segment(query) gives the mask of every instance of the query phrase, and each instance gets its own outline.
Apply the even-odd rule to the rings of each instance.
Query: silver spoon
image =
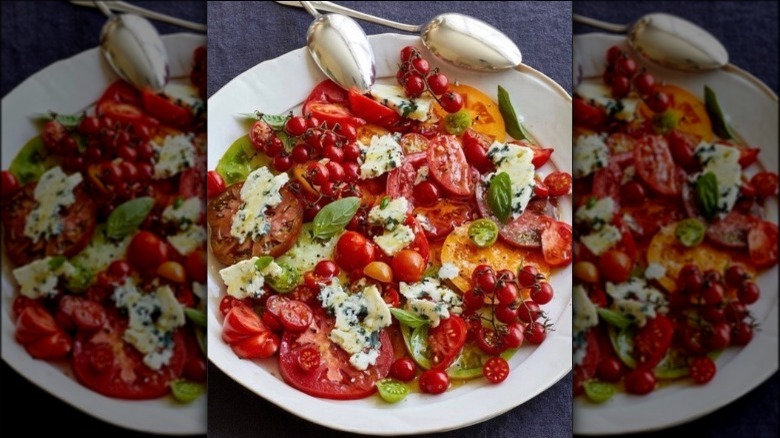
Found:
[[[325,75],[345,89],[357,88],[361,93],[367,93],[375,81],[375,60],[373,50],[362,28],[351,18],[338,14],[322,15],[307,2],[299,2],[315,19],[307,31],[307,45],[310,53],[315,62]]]
[[[695,24],[681,18],[663,13],[654,13],[643,16],[631,26],[609,23],[583,16],[573,14],[573,21],[614,32],[628,32],[628,42],[631,47],[643,56],[655,63],[673,69],[685,71],[697,71],[718,69],[728,64],[728,54],[724,46],[711,34]]]
[[[101,51],[112,68],[119,76],[139,89],[149,87],[156,91],[162,90],[169,80],[169,69],[167,52],[157,31],[148,20],[137,15],[131,14],[114,15],[104,3],[96,0],[95,5],[107,16],[108,20],[101,30],[100,41]]]
[[[516,44],[496,28],[476,18],[456,13],[449,13],[438,15],[424,25],[409,25],[388,20],[357,11],[326,1],[312,1],[312,6],[319,10],[334,12],[408,32],[420,33],[424,45],[436,56],[455,65],[475,70],[484,71],[500,70],[514,68],[522,63],[522,55]],[[291,1],[278,1],[277,3],[289,6],[300,7],[303,2]]]

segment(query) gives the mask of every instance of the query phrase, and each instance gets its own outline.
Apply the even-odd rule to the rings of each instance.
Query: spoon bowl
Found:
[[[324,15],[311,8],[308,2],[300,2],[315,18],[307,32],[307,47],[314,61],[325,75],[343,88],[349,90],[356,87],[361,93],[367,93],[375,81],[375,59],[373,50],[363,29],[352,19],[346,16],[338,14],[332,14]]]
[[[169,80],[169,68],[167,52],[157,31],[148,20],[133,14],[114,15],[108,11],[108,20],[101,30],[100,41],[100,49],[108,63],[119,76],[139,89],[148,87],[156,91],[162,90]]]
[[[675,16],[663,13],[652,13],[642,17],[631,27],[606,22],[574,14],[574,21],[609,31],[621,33],[627,32],[628,44],[641,55],[654,63],[669,68],[684,71],[701,71],[717,69],[728,64],[728,53],[724,46],[711,34],[694,23]]]

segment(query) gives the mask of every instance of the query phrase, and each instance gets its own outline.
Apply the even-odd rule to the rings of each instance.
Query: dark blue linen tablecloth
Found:
[[[58,1],[0,1],[0,42],[2,40],[0,78],[0,93],[4,96],[27,78],[43,68],[57,61],[98,46],[100,30],[107,19],[97,9],[76,6],[62,0]],[[0,412],[5,436],[11,433],[6,427],[12,424],[44,436],[61,436],[65,431],[75,433],[85,437],[99,436],[104,437],[143,437],[152,435],[137,433],[116,427],[94,418],[53,397],[15,372],[3,361],[0,370],[3,408]],[[201,23],[206,23],[206,3],[202,1],[182,1],[168,2],[131,0],[133,4],[159,12]],[[184,32],[188,30],[157,22],[152,22],[161,34]],[[34,423],[25,420],[31,418],[38,418]],[[14,129],[10,125],[1,129]],[[7,164],[3,163],[2,168],[7,168]]]
[[[571,3],[496,2],[337,2],[348,7],[401,22],[418,24],[426,22],[439,13],[458,12],[478,17],[502,30],[520,46],[525,63],[543,72],[571,92]],[[209,95],[214,93],[236,76],[260,62],[277,57],[305,45],[306,30],[313,19],[305,11],[267,2],[209,2]],[[248,437],[252,436],[289,437],[315,436],[319,437],[356,436],[331,430],[298,418],[249,391],[225,375],[212,364],[209,373],[209,436],[220,438]],[[571,435],[571,379],[570,375],[540,395],[505,414],[483,423],[455,431],[432,435],[444,437],[563,437]],[[385,33],[393,30],[368,23],[361,23],[367,34]]]
[[[755,1],[751,2],[685,2],[663,1],[610,2],[604,1],[575,1],[573,7],[574,13],[614,23],[633,23],[643,15],[654,12],[664,12],[680,16],[701,26],[718,38],[729,52],[731,63],[748,71],[764,82],[777,94],[778,90],[778,2]],[[674,435],[712,437],[778,437],[778,376],[776,372],[769,380],[734,402],[693,422],[654,433],[636,434],[636,438]],[[591,27],[574,23],[574,34],[599,31]],[[762,293],[777,293],[777,287]]]

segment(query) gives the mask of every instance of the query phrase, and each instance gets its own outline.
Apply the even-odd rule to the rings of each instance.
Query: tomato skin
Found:
[[[483,135],[469,129],[463,136],[463,148],[464,154],[468,163],[476,168],[482,174],[489,172],[495,168],[494,164],[487,156],[487,151],[491,144],[491,141]]]
[[[223,323],[222,339],[229,344],[236,344],[246,339],[259,334],[267,330],[260,318],[250,307],[244,306],[237,306],[230,309],[225,316]]]
[[[141,94],[143,107],[147,114],[148,114],[164,123],[177,127],[184,127],[190,125],[194,119],[194,115],[190,110],[175,103],[164,95],[159,94],[146,87]]]
[[[758,153],[759,155],[760,149],[758,148],[740,147],[740,153],[739,164],[743,169],[751,165],[757,161]]]
[[[457,196],[467,197],[473,195],[473,190],[470,169],[459,140],[455,136],[447,135],[448,136],[440,135],[431,140],[427,153],[428,165],[431,176],[443,187],[449,192]]]
[[[690,369],[691,376],[695,383],[702,384],[709,382],[713,379],[717,371],[716,366],[713,360],[705,355],[700,357],[697,357],[692,360],[689,367]]]
[[[215,197],[225,191],[226,187],[225,182],[221,175],[215,171],[211,170],[212,171],[208,171],[207,181],[208,197],[210,199]]]
[[[778,225],[771,222],[762,220],[749,230],[747,237],[748,246],[751,262],[756,266],[760,268],[768,268],[778,264]]]
[[[17,191],[19,188],[19,183],[17,179],[14,174],[7,170],[2,170],[2,178],[0,182],[2,197],[6,198]]]
[[[107,321],[107,315],[103,306],[97,302],[72,295],[66,295],[60,301],[57,316],[57,321],[63,326],[73,325],[80,330],[89,332],[97,330],[103,326]]]
[[[646,135],[638,140],[634,152],[634,158],[637,173],[647,185],[660,194],[674,196],[680,194],[681,187],[678,182],[677,175],[677,169],[668,146],[668,142],[664,137],[656,135]]]
[[[676,130],[674,130],[667,135],[669,148],[673,158],[676,163],[688,171],[693,171],[700,167],[700,164],[694,153],[696,147],[702,139],[697,135]]]
[[[44,337],[52,335],[56,333],[60,330],[51,314],[41,306],[27,306],[20,314],[16,322],[16,330],[15,337],[18,342],[22,344],[28,344]]]
[[[652,371],[642,368],[636,369],[626,374],[625,379],[626,390],[630,393],[640,395],[648,394],[654,390],[656,383],[656,379]]]
[[[572,102],[573,104],[573,118],[575,123],[583,125],[590,128],[597,128],[604,124],[607,119],[607,115],[604,109],[586,103],[583,99],[575,97]]]
[[[355,89],[351,89],[348,94],[349,108],[354,115],[365,120],[366,122],[380,125],[381,126],[388,126],[396,122],[400,117],[394,110],[368,97],[363,95]]]
[[[306,330],[313,320],[313,314],[311,308],[306,304],[300,301],[292,300],[285,303],[281,308],[279,313],[281,322],[284,328],[287,330],[295,332],[300,332]]]
[[[552,221],[550,225],[541,232],[541,245],[545,261],[552,266],[562,266],[571,263],[573,255],[572,247],[573,237],[572,229],[570,225],[561,221]]]
[[[398,252],[392,259],[392,264],[393,275],[396,280],[413,283],[421,280],[425,271],[426,265],[426,261],[417,251],[404,249]]]
[[[625,252],[617,250],[610,250],[600,256],[598,266],[602,278],[614,283],[621,283],[627,281],[630,275],[633,265],[633,261]]]
[[[413,380],[416,376],[417,370],[417,366],[411,358],[407,357],[402,357],[404,358],[397,359],[392,365],[390,369],[390,376],[396,379],[406,382]]]
[[[334,259],[338,265],[347,271],[351,271],[364,268],[369,263],[375,260],[377,256],[375,247],[366,237],[359,233],[354,231],[347,231],[340,237],[335,249]]]
[[[652,368],[662,360],[671,345],[674,334],[675,327],[673,322],[663,315],[657,315],[656,317],[648,320],[645,326],[641,327],[637,333],[635,340],[635,345],[638,362],[648,368]]]
[[[480,327],[475,335],[476,335],[476,342],[478,347],[487,354],[492,355],[498,355],[505,351],[508,347],[504,342],[502,337],[492,328],[486,327]]]
[[[231,347],[238,357],[245,359],[261,359],[271,357],[278,351],[280,340],[276,333],[266,330],[232,344]]]
[[[549,191],[549,195],[554,197],[567,195],[571,191],[572,185],[572,176],[568,173],[559,171],[555,171],[546,176],[544,180],[544,183],[547,187]]]
[[[128,247],[127,256],[129,261],[134,267],[140,271],[147,271],[155,269],[168,259],[168,246],[166,242],[153,233],[148,231],[141,231],[133,237]]]
[[[190,359],[185,363],[183,371],[183,375],[186,379],[191,380],[197,382],[205,382],[207,378],[207,365],[206,361],[203,357],[197,356]]]
[[[62,331],[40,338],[29,344],[25,345],[26,350],[33,358],[49,360],[64,358],[70,351],[72,347],[72,340],[69,335]]]
[[[443,393],[448,389],[450,382],[449,377],[446,372],[439,370],[427,370],[420,375],[418,381],[420,388],[423,393],[434,394],[434,395]]]
[[[750,181],[750,184],[754,187],[756,195],[761,198],[765,198],[773,196],[778,193],[778,174],[773,172],[762,171],[753,176]]]
[[[446,369],[456,358],[466,341],[467,333],[467,326],[464,320],[460,317],[456,315],[451,315],[450,317],[441,321],[438,326],[430,328],[428,334],[428,341],[432,365],[431,369]]]

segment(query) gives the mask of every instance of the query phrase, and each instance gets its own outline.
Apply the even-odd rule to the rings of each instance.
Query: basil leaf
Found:
[[[532,143],[535,143],[531,137],[520,122],[512,105],[509,94],[500,84],[498,87],[498,95],[499,109],[506,126],[506,132],[508,133],[514,138],[518,140],[526,140]]]
[[[487,195],[488,204],[492,211],[502,223],[506,223],[511,213],[511,181],[509,175],[505,172],[501,172],[491,179]]]
[[[184,308],[184,312],[187,318],[191,321],[196,325],[202,327],[206,328],[206,316],[205,311],[193,308],[186,307],[188,308]]]
[[[609,309],[603,308],[598,308],[597,310],[599,317],[609,324],[615,327],[622,329],[627,327],[633,324],[631,320],[625,316],[619,313]]]
[[[155,201],[150,197],[142,197],[130,200],[118,206],[108,217],[106,233],[109,238],[114,239],[121,239],[135,231],[143,222],[153,207]]]
[[[84,113],[80,114],[59,114],[54,112],[50,112],[45,114],[37,114],[32,117],[37,119],[41,119],[49,121],[54,120],[58,122],[66,128],[69,129],[73,129],[77,128],[85,117]]]
[[[706,219],[711,220],[717,212],[718,202],[718,183],[716,175],[712,172],[707,172],[699,177],[695,184],[695,196],[702,213]]]
[[[313,223],[313,237],[319,239],[327,239],[334,236],[337,233],[345,228],[357,211],[360,205],[360,199],[356,197],[346,197],[331,203],[322,208],[315,217]]]
[[[704,89],[705,95],[705,106],[712,123],[712,127],[715,134],[724,139],[736,139],[737,137],[728,124],[725,119],[725,117],[719,104],[716,93],[710,87],[705,85]]]
[[[278,131],[283,130],[287,121],[291,118],[290,114],[277,115],[265,114],[260,115],[260,119],[268,124],[273,130]]]
[[[419,327],[428,323],[429,322],[418,315],[399,308],[389,308],[392,315],[402,324],[411,328],[415,329]]]
[[[297,139],[289,135],[283,131],[278,131],[274,133],[278,139],[281,140],[284,146],[284,150],[288,153],[291,152],[293,147],[297,144]]]

